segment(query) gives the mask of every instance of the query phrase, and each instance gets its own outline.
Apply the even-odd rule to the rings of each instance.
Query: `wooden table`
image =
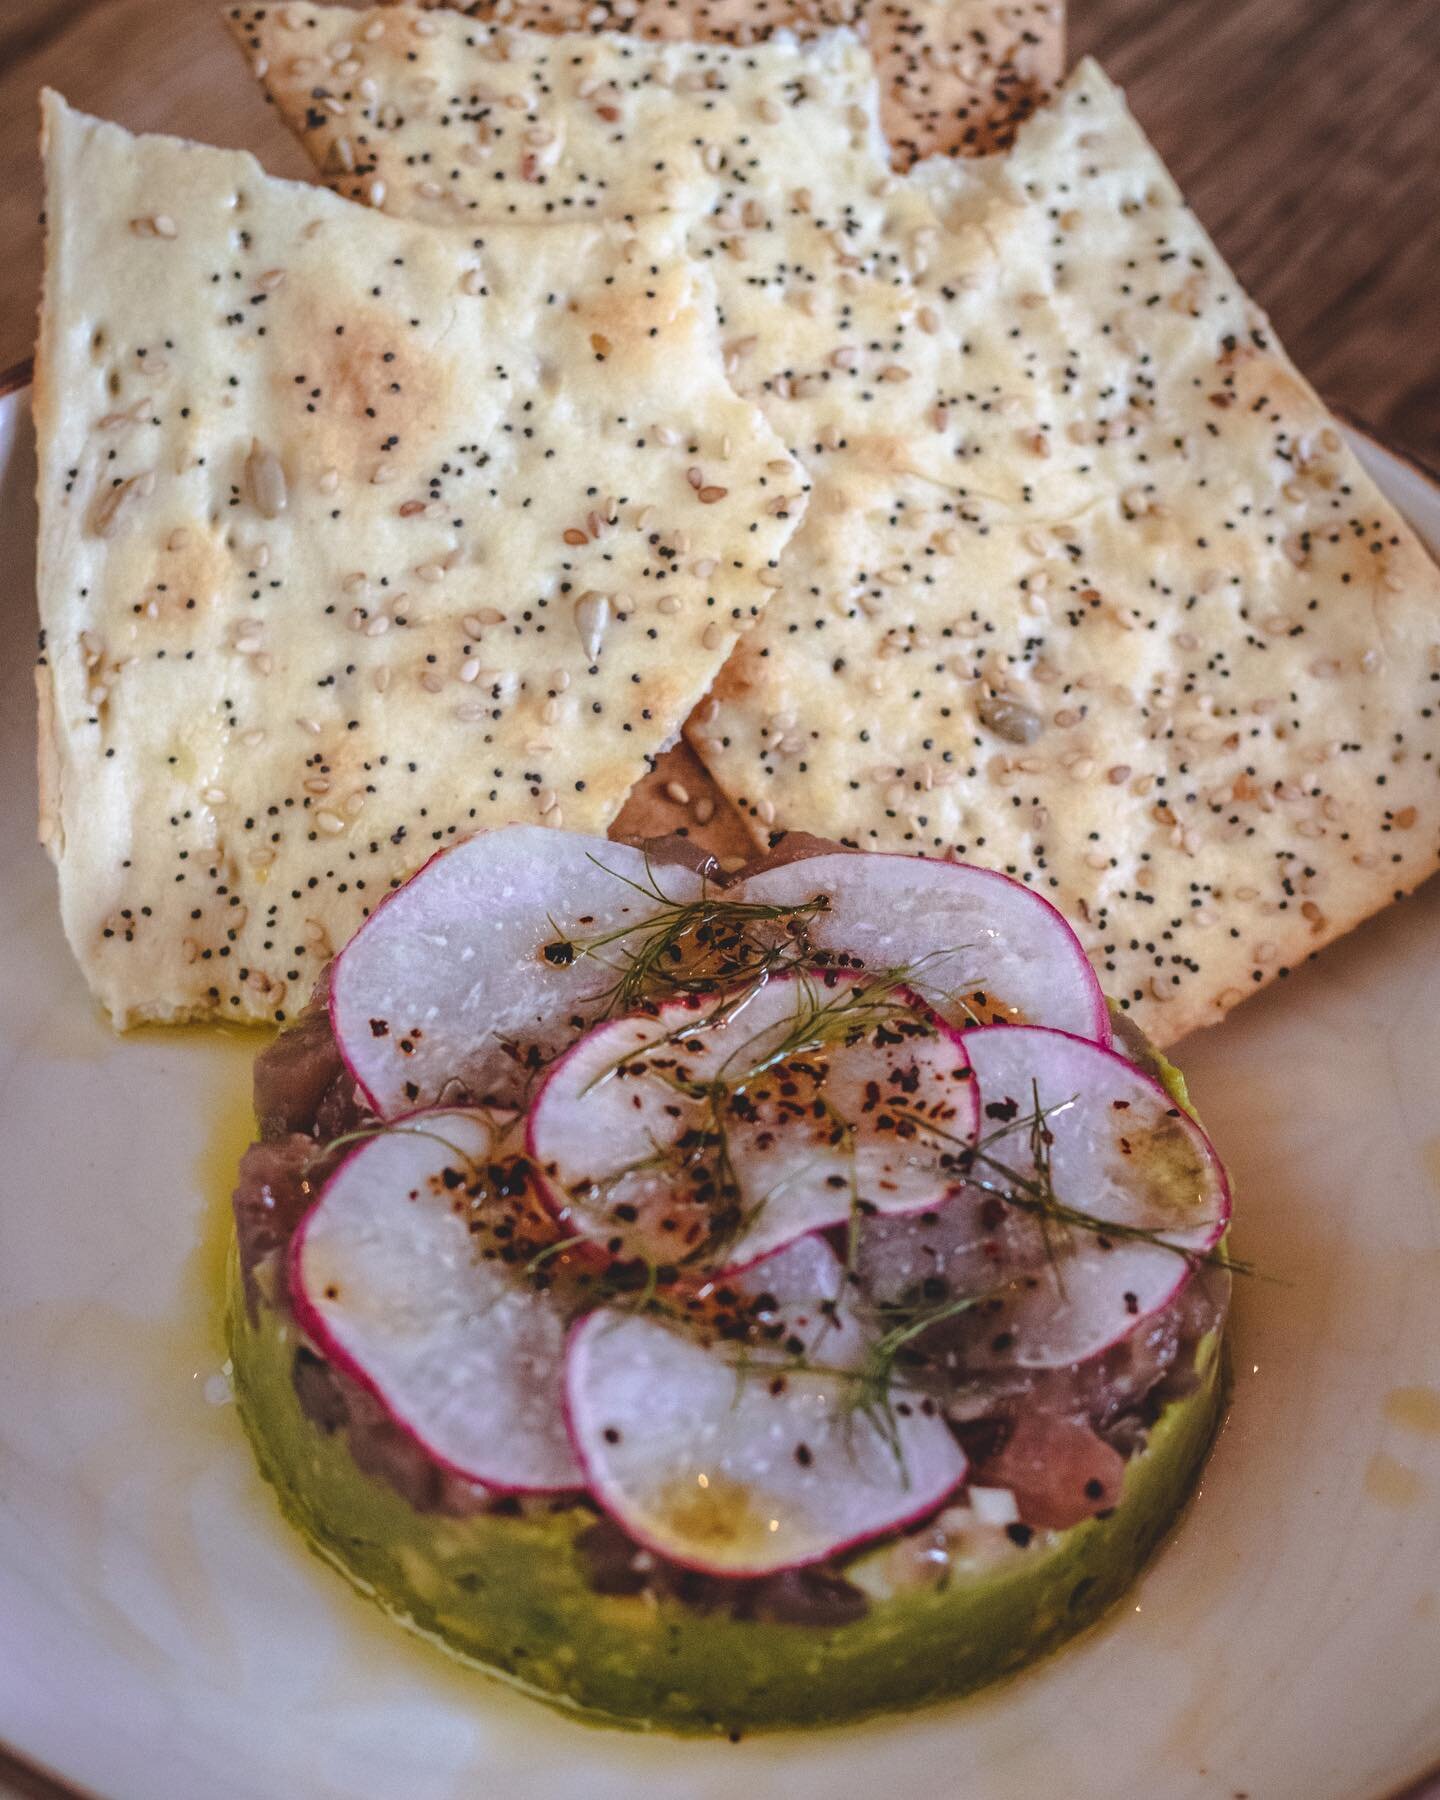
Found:
[[[1128,86],[1135,111],[1246,285],[1271,314],[1292,354],[1330,402],[1347,409],[1400,447],[1440,465],[1440,0],[1071,0],[1071,54],[1094,53]],[[11,174],[0,208],[7,269],[0,300],[0,370],[29,355],[39,261],[39,178],[34,146],[34,91],[47,81],[80,105],[135,128],[164,130],[253,149],[273,172],[304,177],[308,166],[265,105],[218,19],[215,0],[5,0],[0,12],[0,162]]]

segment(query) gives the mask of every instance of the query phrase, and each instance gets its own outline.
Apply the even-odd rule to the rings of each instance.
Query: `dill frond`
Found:
[[[1061,1199],[1055,1189],[1050,1154],[1053,1137],[1045,1122],[1076,1103],[1076,1097],[1044,1107],[1039,1104],[1038,1087],[1032,1086],[1036,1103],[1032,1112],[1006,1124],[971,1145],[925,1120],[921,1114],[899,1105],[891,1109],[908,1113],[918,1129],[956,1148],[956,1171],[976,1189],[1037,1219],[1047,1257],[1060,1280],[1060,1262],[1052,1232],[1066,1237],[1072,1230],[1108,1240],[1141,1242],[1180,1257],[1193,1267],[1211,1267],[1242,1275],[1255,1274],[1253,1265],[1231,1255],[1222,1245],[1203,1252],[1169,1241],[1162,1228],[1108,1220]],[[1033,1172],[1028,1175],[992,1154],[988,1146],[1019,1131],[1028,1131]]]
[[[542,948],[542,955],[555,966],[565,967],[588,958],[615,974],[615,981],[598,996],[604,1017],[630,1011],[644,1003],[675,996],[712,994],[725,985],[762,981],[777,970],[802,963],[811,955],[803,934],[806,922],[829,908],[829,897],[822,894],[789,906],[732,900],[704,885],[698,899],[683,902],[664,892],[647,858],[645,882],[638,882],[591,856],[594,865],[655,905],[646,916],[589,938],[568,937],[552,916],[550,923],[557,936]],[[779,936],[757,932],[760,926],[783,927]]]

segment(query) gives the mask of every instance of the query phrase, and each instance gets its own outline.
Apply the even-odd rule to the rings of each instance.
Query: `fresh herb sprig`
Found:
[[[906,1112],[920,1131],[954,1147],[954,1173],[985,1193],[1037,1219],[1051,1266],[1060,1269],[1052,1232],[1080,1231],[1097,1238],[1140,1242],[1173,1253],[1194,1267],[1212,1267],[1243,1275],[1254,1274],[1254,1266],[1233,1256],[1220,1245],[1205,1252],[1170,1241],[1162,1229],[1106,1219],[1061,1199],[1055,1189],[1050,1154],[1053,1138],[1046,1121],[1077,1103],[1075,1097],[1042,1108],[1036,1091],[1033,1111],[1009,1122],[972,1144],[943,1130],[919,1112],[897,1104],[893,1110]],[[988,1146],[1012,1135],[1018,1128],[1029,1132],[1033,1173],[1028,1175],[992,1153]]]
[[[570,935],[551,917],[555,938],[541,949],[544,958],[558,968],[590,958],[615,974],[615,981],[598,996],[604,1016],[613,1016],[665,997],[713,994],[726,985],[749,984],[809,959],[805,923],[829,909],[829,897],[821,893],[795,904],[768,904],[731,899],[703,884],[699,898],[683,902],[664,892],[647,857],[645,881],[636,881],[591,856],[594,865],[654,904],[645,916],[589,938]],[[779,933],[758,931],[761,926],[780,927]]]
[[[755,1378],[770,1380],[797,1375],[818,1377],[838,1387],[849,1416],[867,1418],[904,1470],[904,1456],[897,1411],[907,1394],[933,1400],[944,1384],[928,1375],[931,1359],[918,1342],[931,1330],[981,1305],[988,1295],[953,1296],[919,1306],[895,1305],[878,1308],[867,1320],[882,1330],[866,1344],[860,1360],[852,1366],[827,1362],[810,1348],[783,1356],[760,1352],[742,1344],[729,1359],[739,1381]]]
[[[930,1359],[916,1345],[929,1331],[977,1307],[985,1295],[948,1296],[931,1304],[910,1308],[895,1306],[878,1309],[878,1321],[890,1320],[887,1330],[867,1346],[865,1357],[858,1371],[860,1393],[856,1403],[864,1410],[889,1412],[896,1387],[927,1394],[931,1385],[922,1378]]]
[[[923,1019],[914,998],[903,993],[911,971],[897,968],[863,975],[832,986],[814,981],[806,972],[796,977],[801,1002],[778,1040],[734,1074],[731,1067],[749,1045],[740,1045],[722,1065],[717,1078],[734,1094],[741,1094],[774,1068],[834,1048],[851,1046],[872,1033],[892,1035],[880,1041],[899,1042],[903,1034],[935,1036],[937,1027]]]
[[[438,1131],[402,1119],[357,1128],[316,1145],[314,1159],[318,1161],[355,1144],[397,1134],[423,1137],[439,1144],[447,1150],[475,1176],[480,1172],[480,1164],[473,1153],[466,1150]],[[484,1108],[467,1107],[452,1109],[479,1112],[492,1131],[502,1134],[510,1122],[500,1123]]]

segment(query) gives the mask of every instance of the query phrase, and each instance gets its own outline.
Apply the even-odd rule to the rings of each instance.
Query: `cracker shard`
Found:
[[[84,972],[117,1023],[198,1017],[282,1019],[371,907],[441,844],[487,823],[530,818],[602,831],[774,590],[765,584],[803,507],[773,513],[773,495],[803,491],[803,476],[757,413],[728,387],[709,286],[665,223],[497,226],[455,239],[352,207],[322,191],[269,179],[249,156],[128,134],[46,98],[48,259],[37,376],[47,843],[58,861],[63,920]],[[585,592],[608,596],[603,656],[589,660],[572,615]],[[725,498],[701,507],[685,473],[696,462],[724,470]],[[479,261],[486,291],[462,292],[462,275]],[[174,227],[136,232],[137,217]]]
[[[810,513],[785,558],[783,594],[728,666],[690,740],[762,841],[771,825],[803,827],[865,847],[957,854],[1020,874],[1076,921],[1106,988],[1164,1045],[1225,1011],[1434,870],[1440,829],[1440,573],[1373,483],[1203,233],[1107,79],[1087,63],[1000,165],[923,164],[914,177],[941,223],[906,282],[857,283],[854,307],[937,324],[905,347],[910,383],[869,392],[865,411],[807,399],[806,430],[835,450],[816,460]]]
[[[1087,64],[1003,162],[927,162],[897,183],[871,158],[869,176],[801,146],[783,160],[762,153],[707,212],[680,216],[720,291],[732,379],[807,462],[812,484],[807,519],[786,553],[774,604],[687,728],[692,743],[760,841],[779,826],[815,830],[864,846],[951,853],[1020,873],[1076,920],[1105,983],[1161,1044],[1213,1019],[1427,874],[1435,862],[1436,571],[1376,489],[1201,231],[1104,76]]]
[[[432,224],[463,227],[479,219],[546,222],[600,217],[629,218],[671,208],[689,215],[724,210],[738,233],[758,223],[753,171],[819,156],[857,186],[886,160],[873,63],[852,31],[827,32],[819,42],[778,41],[745,54],[728,46],[491,29],[460,13],[387,6],[359,16],[346,7],[236,7],[227,16],[237,42],[264,65],[262,83],[326,183],[345,196]],[[343,140],[349,158],[334,155]]]
[[[851,27],[870,49],[880,76],[879,119],[899,169],[930,154],[983,155],[1004,149],[1062,76],[1065,9],[1060,0],[837,0],[820,7],[798,0],[758,8],[747,0],[481,0],[454,13],[388,6],[362,13],[326,6],[234,6],[227,15],[232,31],[293,131],[301,136],[324,178],[351,197],[389,206],[410,197],[441,212],[492,199],[498,181],[515,216],[556,216],[620,198],[607,168],[619,143],[664,145],[664,167],[645,155],[617,174],[628,199],[647,208],[688,159],[692,140],[675,129],[675,106],[736,98],[762,133],[802,112],[818,124],[813,99],[840,99],[834,115],[843,126],[847,104],[812,41],[838,26]],[[752,47],[765,40],[797,66],[791,87],[737,82],[706,46]],[[661,53],[635,64],[636,40],[649,40]],[[719,159],[713,135],[697,153]],[[563,50],[542,40],[564,34]],[[479,75],[455,68],[480,61]]]

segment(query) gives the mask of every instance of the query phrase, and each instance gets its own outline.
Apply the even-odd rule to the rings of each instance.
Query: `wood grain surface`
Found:
[[[1128,88],[1133,106],[1199,213],[1300,364],[1330,402],[1346,408],[1397,445],[1435,464],[1440,458],[1440,0],[1071,0],[1071,54],[1095,53]],[[253,149],[273,172],[304,177],[307,165],[258,94],[209,0],[4,0],[0,7],[0,160],[7,173],[0,208],[6,268],[0,291],[0,370],[30,354],[41,239],[34,92],[47,81],[79,105],[138,129],[159,129]]]

